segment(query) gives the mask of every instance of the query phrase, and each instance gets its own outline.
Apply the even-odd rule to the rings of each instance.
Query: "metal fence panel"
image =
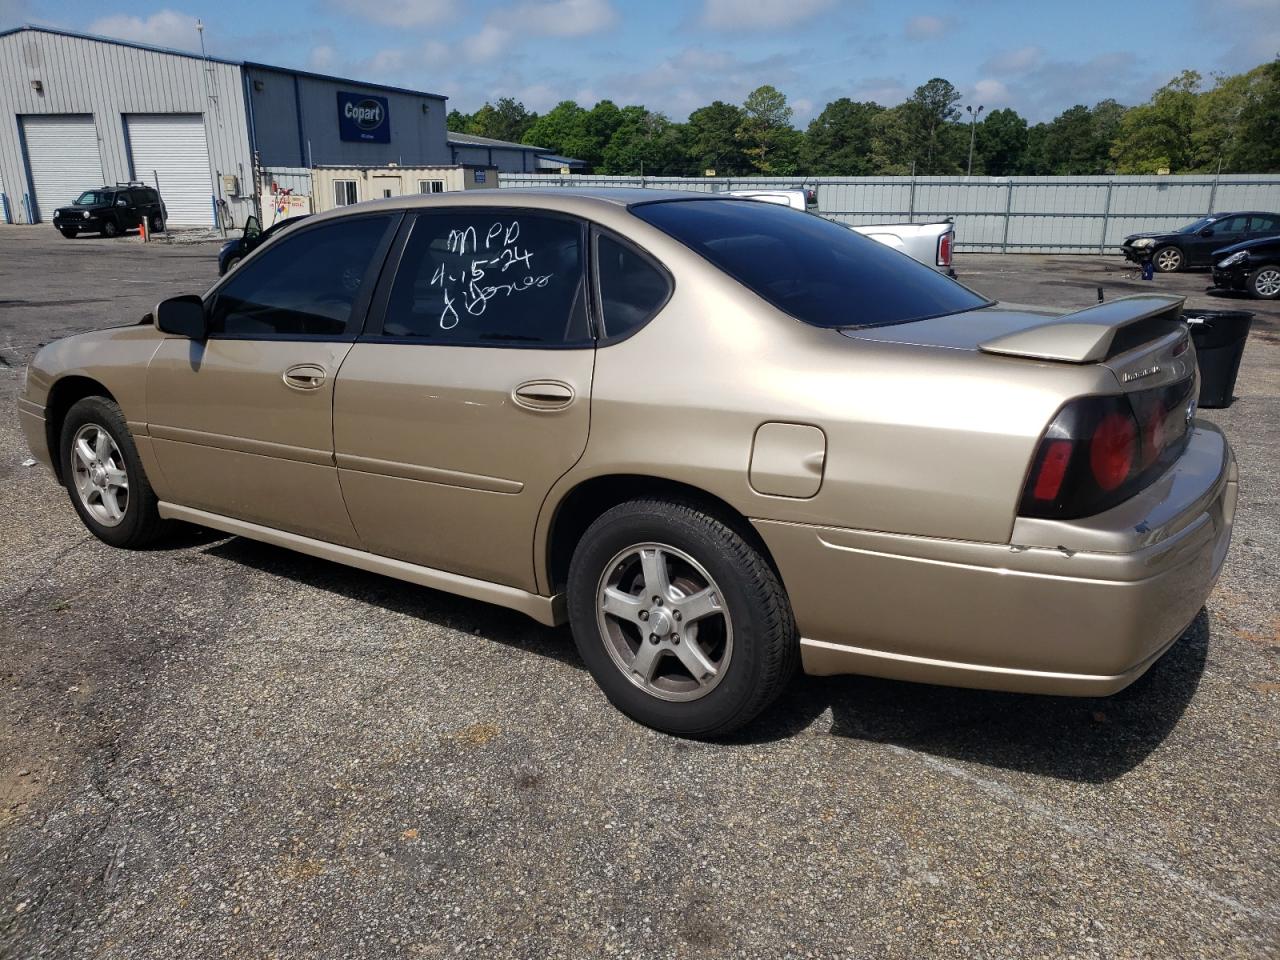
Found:
[[[713,192],[744,189],[781,189],[816,186],[819,213],[837,221],[860,225],[881,222],[923,222],[952,216],[955,220],[958,252],[1112,253],[1127,234],[1170,229],[1210,213],[1234,210],[1280,211],[1280,175],[1057,177],[947,177],[781,178],[759,177],[684,178],[499,174],[500,187],[544,186],[621,186]]]

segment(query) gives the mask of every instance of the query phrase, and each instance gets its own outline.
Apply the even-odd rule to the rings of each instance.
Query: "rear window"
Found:
[[[631,213],[674,237],[782,311],[810,325],[830,328],[884,326],[975,309],[990,302],[925,265],[842,226],[814,215],[751,200],[657,201],[633,206]]]

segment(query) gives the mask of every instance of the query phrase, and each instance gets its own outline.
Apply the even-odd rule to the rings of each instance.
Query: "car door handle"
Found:
[[[327,374],[325,369],[315,364],[305,363],[295,365],[284,371],[282,379],[286,386],[298,390],[313,390],[322,386],[325,381]]]
[[[515,403],[523,408],[535,411],[550,411],[564,409],[572,403],[575,397],[575,392],[569,384],[554,380],[535,380],[522,383],[515,387],[512,393],[512,397]]]

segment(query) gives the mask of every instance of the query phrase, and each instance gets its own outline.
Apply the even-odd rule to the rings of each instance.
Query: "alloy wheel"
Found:
[[[74,484],[83,507],[102,526],[113,527],[122,522],[128,508],[128,476],[123,455],[110,434],[100,425],[89,423],[79,428],[72,442],[72,465]]]
[[[1181,264],[1182,258],[1182,254],[1176,249],[1172,248],[1168,248],[1160,251],[1156,258],[1156,265],[1159,270],[1163,272],[1175,272]]]
[[[669,701],[690,701],[706,696],[722,681],[733,655],[733,624],[719,587],[706,569],[687,553],[669,545],[642,542],[620,551],[606,567],[597,587],[597,621],[602,640],[614,665],[635,685],[654,697]]]
[[[1259,272],[1254,279],[1254,286],[1255,292],[1259,297],[1270,298],[1280,295],[1280,269],[1274,268],[1268,268]]]

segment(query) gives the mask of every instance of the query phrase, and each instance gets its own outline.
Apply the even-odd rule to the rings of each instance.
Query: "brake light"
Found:
[[[952,250],[953,232],[949,231],[941,236],[938,241],[937,264],[939,266],[949,267],[952,262]]]
[[[1185,409],[1194,384],[1191,378],[1172,385],[1125,395],[1077,398],[1064,405],[1047,429],[1033,459],[1018,512],[1023,516],[1068,519],[1098,514],[1138,493],[1180,456],[1187,440],[1188,418],[1168,413]]]
[[[1113,411],[1105,415],[1094,431],[1089,447],[1089,461],[1094,481],[1104,491],[1110,492],[1118,488],[1129,476],[1134,466],[1137,431],[1133,416],[1130,412]]]

